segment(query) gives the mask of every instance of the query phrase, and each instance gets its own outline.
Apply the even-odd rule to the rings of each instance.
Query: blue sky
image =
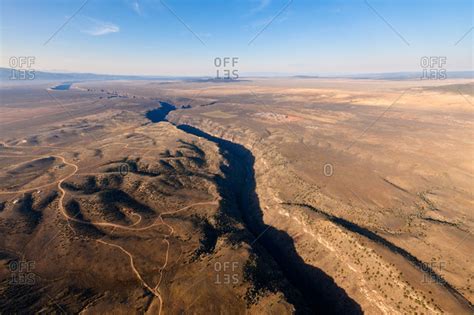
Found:
[[[239,57],[239,62],[236,67],[240,73],[271,73],[308,74],[420,71],[420,58],[424,56],[446,56],[448,71],[472,70],[473,27],[473,6],[471,0],[436,0],[414,1],[397,0],[335,0],[331,1],[305,0],[293,0],[288,6],[289,0],[211,0],[156,0],[89,0],[76,15],[72,17],[85,0],[1,0],[1,65],[6,67],[11,56],[35,56],[35,70],[48,70],[124,74],[173,75],[215,75],[214,57]],[[45,43],[66,21],[67,23],[49,42]],[[463,40],[455,44],[467,32]],[[285,7],[285,11],[276,16]]]

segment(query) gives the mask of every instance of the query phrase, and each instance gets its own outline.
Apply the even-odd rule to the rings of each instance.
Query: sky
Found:
[[[34,56],[34,70],[101,73],[108,74],[203,76],[215,76],[217,69],[237,70],[240,75],[266,74],[340,74],[420,71],[422,57],[446,57],[446,71],[473,70],[473,0],[467,0],[292,0],[67,0],[1,0],[1,67],[8,67],[12,57]],[[215,67],[225,57],[236,58],[237,64]]]

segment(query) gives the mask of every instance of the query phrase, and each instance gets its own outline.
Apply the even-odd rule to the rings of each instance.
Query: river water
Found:
[[[259,283],[269,290],[278,290],[282,292],[287,300],[294,305],[297,314],[312,314],[321,312],[325,314],[363,314],[360,306],[347,295],[345,291],[336,284],[333,279],[320,269],[305,263],[296,250],[293,239],[285,232],[277,229],[264,223],[263,215],[256,190],[256,184],[254,168],[255,159],[252,153],[242,145],[211,135],[193,126],[172,124],[179,129],[191,135],[203,138],[218,145],[220,154],[228,161],[227,165],[220,166],[224,177],[218,176],[215,179],[220,194],[223,198],[221,210],[230,213],[238,213],[245,226],[253,234],[254,239],[249,245],[253,247],[258,243],[271,257],[278,265],[293,289],[287,286],[275,286],[275,282],[284,283],[279,279],[268,279],[268,270],[260,270],[261,274],[267,274],[259,279],[266,283]],[[147,112],[146,117],[155,123],[167,120],[167,115],[172,111],[178,109],[174,105],[160,101],[161,107]],[[301,294],[294,295],[294,288]]]

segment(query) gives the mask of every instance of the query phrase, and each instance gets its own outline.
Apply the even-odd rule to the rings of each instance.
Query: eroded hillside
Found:
[[[181,131],[169,123],[150,124],[144,117],[144,112],[111,111],[101,116],[84,116],[22,138],[6,139],[1,148],[2,174],[0,223],[1,239],[1,309],[6,312],[145,313],[215,312],[242,313],[246,311],[260,313],[263,309],[281,313],[289,313],[296,309],[304,310],[306,306],[298,291],[292,287],[268,253],[254,242],[254,238],[243,222],[227,179],[221,168],[228,164],[216,144]],[[93,126],[101,126],[84,137],[77,130],[93,130]]]

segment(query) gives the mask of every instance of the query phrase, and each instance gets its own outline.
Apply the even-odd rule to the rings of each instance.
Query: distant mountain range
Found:
[[[407,72],[385,73],[376,73],[362,74],[342,75],[336,77],[359,79],[363,79],[384,80],[413,80],[420,79],[422,75],[422,71],[418,72]],[[474,71],[451,71],[447,70],[446,72],[448,80],[449,79],[461,78],[470,79],[474,78]]]
[[[63,73],[55,72],[35,71],[35,80],[52,81],[78,81],[101,80],[182,80],[198,82],[222,82],[226,80],[220,80],[207,76],[150,76],[128,75],[115,75],[105,74],[83,73]],[[326,78],[340,78],[361,79],[384,80],[415,80],[421,78],[421,71],[419,72],[376,73],[360,74],[346,74],[324,75],[293,75],[287,74],[261,75],[253,74],[244,77],[285,77],[303,79]],[[447,78],[459,78],[474,79],[474,71],[447,71]],[[17,77],[21,74],[17,70],[0,67],[0,81],[8,81],[13,76]],[[230,80],[232,81],[240,81],[241,80]]]
[[[77,81],[100,80],[147,80],[180,79],[184,79],[184,77],[156,76],[145,76],[123,75],[96,74],[92,73],[59,73],[55,72],[35,71],[35,80],[54,81]],[[3,81],[9,80],[13,77],[19,77],[20,71],[9,68],[0,68],[0,80]]]

